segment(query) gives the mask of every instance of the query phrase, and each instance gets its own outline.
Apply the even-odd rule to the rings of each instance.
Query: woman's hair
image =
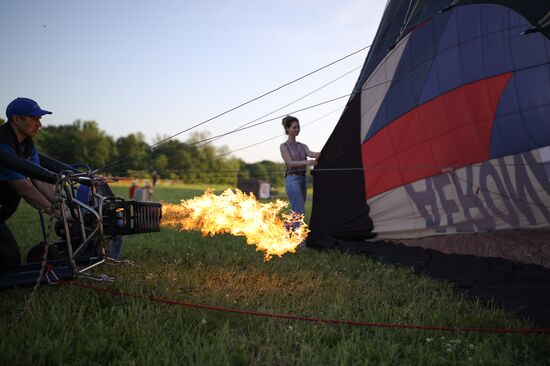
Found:
[[[285,133],[288,134],[288,133],[287,129],[295,122],[299,122],[299,121],[296,117],[289,115],[282,119],[282,124],[285,129]]]

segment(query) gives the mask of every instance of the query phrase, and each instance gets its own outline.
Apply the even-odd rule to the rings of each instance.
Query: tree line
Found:
[[[142,133],[133,133],[116,139],[101,130],[96,122],[76,120],[72,124],[43,127],[33,140],[41,153],[68,164],[82,164],[94,169],[107,167],[101,171],[105,175],[139,178],[149,178],[154,170],[162,179],[176,179],[188,183],[236,184],[238,179],[255,179],[271,181],[272,185],[280,187],[284,186],[284,164],[265,160],[257,163],[247,163],[229,154],[229,149],[225,146],[219,147],[212,144],[197,143],[209,137],[208,132],[196,132],[185,141],[170,139],[150,148]],[[162,137],[157,137],[156,142],[164,141]],[[0,124],[6,122],[0,118]]]

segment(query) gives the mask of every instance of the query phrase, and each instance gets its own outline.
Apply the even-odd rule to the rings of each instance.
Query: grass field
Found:
[[[40,288],[30,310],[21,321],[14,321],[31,289],[20,289],[0,292],[1,320],[0,360],[2,365],[79,365],[102,364],[125,365],[391,365],[539,365],[550,364],[550,336],[491,334],[359,327],[321,324],[229,314],[154,303],[136,298],[115,297],[90,290],[61,285]],[[530,327],[528,323],[498,309],[466,298],[455,292],[449,284],[415,274],[409,269],[383,265],[361,256],[350,256],[335,252],[319,252],[307,248],[264,263],[263,256],[241,238],[226,235],[203,237],[198,233],[164,229],[159,233],[125,237],[123,256],[136,262],[135,266],[100,266],[95,272],[116,276],[116,283],[91,284],[135,294],[230,308],[331,319],[457,327]],[[24,253],[40,239],[37,214],[24,204],[8,223],[16,235]],[[170,186],[157,188],[156,199],[173,202],[202,193],[205,187]],[[128,187],[120,186],[114,190],[123,196]]]

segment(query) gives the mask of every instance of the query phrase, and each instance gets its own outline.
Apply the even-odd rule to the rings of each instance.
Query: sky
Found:
[[[142,131],[149,144],[176,134],[371,44],[378,27],[386,0],[181,1],[171,0],[1,0],[0,5],[0,43],[3,47],[3,56],[0,60],[0,102],[2,110],[16,97],[28,97],[36,100],[42,108],[54,112],[42,118],[43,126],[69,124],[78,119],[96,121],[101,129],[115,138]],[[305,111],[293,112],[351,93],[367,54],[367,49],[336,64],[176,137],[184,142],[194,132],[208,133],[213,136],[225,133],[251,121],[261,122],[291,113],[300,119],[302,130],[298,139],[314,151],[320,151],[334,128],[347,101],[346,97]],[[286,140],[280,117],[253,128],[226,136],[214,142],[217,147],[224,146],[246,162],[266,160],[281,161],[278,145]],[[270,138],[274,140],[248,148]]]

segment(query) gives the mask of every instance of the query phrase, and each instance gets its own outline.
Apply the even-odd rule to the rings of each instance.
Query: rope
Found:
[[[271,90],[240,104],[214,116],[183,130],[156,143],[149,146],[142,151],[147,151],[179,135],[209,122],[255,101],[296,82],[314,74],[320,71],[346,59],[356,54],[394,37],[401,32],[395,32],[391,34],[357,50],[340,58],[314,70],[310,72]],[[130,154],[104,166],[97,170],[98,172],[113,166],[130,158]],[[433,17],[438,16],[435,14],[419,20],[413,27]],[[513,28],[510,26],[509,30]]]
[[[21,320],[29,310],[33,300],[38,291],[38,289],[44,276],[46,272],[49,247],[50,236],[54,231],[55,217],[54,219],[53,213],[57,211],[62,209],[62,198],[60,193],[65,182],[60,178],[58,178],[55,187],[54,193],[55,199],[52,204],[51,211],[52,214],[49,219],[44,245],[44,251],[41,264],[41,268],[38,275],[34,286],[31,293],[26,301],[20,314],[16,317],[16,321]]]
[[[483,161],[478,163],[457,167],[446,165],[428,165],[406,166],[383,166],[367,168],[362,167],[342,168],[318,168],[316,167],[311,171],[316,173],[333,172],[339,172],[356,171],[360,172],[373,171],[396,170],[412,170],[435,169],[441,169],[443,173],[451,173],[452,170],[463,168],[469,166],[475,166],[483,163]],[[190,175],[205,174],[210,174],[215,176],[242,173],[246,173],[246,170],[218,170],[214,171],[210,170],[204,170],[202,171],[194,171],[186,172],[184,176],[189,177]],[[528,167],[549,164],[546,162],[538,162],[536,163],[500,163],[493,165],[496,167],[512,167],[517,166]],[[127,172],[116,172],[116,179],[143,179],[145,178],[134,177],[130,177]],[[287,169],[266,169],[270,172],[279,172],[284,173]],[[249,146],[254,146],[281,136],[279,135],[269,139]],[[219,156],[230,154],[230,152],[228,152],[205,160],[213,159]]]
[[[228,155],[235,152],[240,151],[247,149],[251,147],[257,146],[280,137],[287,136],[283,133],[277,135],[261,141],[244,147],[232,150],[232,151],[220,154],[206,160],[211,160],[217,158]],[[332,114],[336,113],[336,112],[341,110],[345,107],[342,106],[332,111],[305,124],[300,127],[302,128],[307,127],[307,126],[319,121],[320,120],[325,118]]]
[[[371,47],[370,44],[340,58],[314,70],[293,80],[283,84],[271,90],[251,99],[205,120],[199,123],[193,125],[185,129],[159,141],[156,143],[148,146],[144,151],[150,150],[154,147],[159,145],[192,129],[196,128],[222,116],[242,107],[262,98],[296,82],[314,74],[324,69],[329,67]],[[129,158],[131,156],[126,156],[102,167],[97,171],[101,171],[110,167]]]
[[[290,112],[283,115],[281,115],[253,124],[248,125],[244,127],[223,133],[215,136],[209,137],[189,143],[182,144],[186,147],[189,147],[197,145],[211,140],[216,138],[220,138],[228,135],[246,130],[275,120],[279,120],[289,114],[294,114],[300,112],[318,107],[322,105],[330,103],[350,96],[352,94],[345,94],[322,102],[299,109]],[[119,166],[124,162],[119,159],[113,163],[108,166],[109,167]],[[98,169],[97,172],[108,167],[106,165],[105,167]],[[175,157],[170,157],[169,160],[173,158]],[[155,144],[158,145],[159,143]]]
[[[443,326],[431,326],[408,324],[397,324],[374,322],[356,321],[336,319],[328,319],[313,317],[307,317],[288,314],[281,314],[248,310],[232,309],[216,306],[179,301],[152,296],[138,295],[125,292],[115,289],[104,288],[72,282],[64,281],[59,281],[60,284],[68,285],[79,288],[90,289],[96,292],[101,293],[128,298],[131,298],[169,305],[180,306],[195,309],[259,317],[281,319],[338,325],[359,326],[375,328],[391,328],[421,330],[429,330],[453,332],[499,333],[516,334],[528,335],[529,334],[550,334],[550,328],[462,328]]]
[[[414,12],[420,1],[418,0],[415,1],[415,4],[412,10],[413,11],[410,11],[413,0],[410,0],[408,9],[401,27],[399,33],[396,43],[397,43],[402,36],[405,30],[413,16]]]
[[[294,104],[303,99],[323,89],[329,85],[341,79],[355,71],[363,67],[363,65],[355,68],[334,79],[299,98],[283,106],[276,109],[257,118],[253,120],[243,124],[228,132],[231,133],[238,131],[242,128],[260,120],[268,116]],[[209,141],[200,146],[201,147],[211,143],[223,137],[225,135],[221,135],[214,137]],[[291,112],[290,115],[295,112]]]
[[[289,114],[294,114],[320,106],[352,95],[351,93],[300,109],[289,112],[283,115],[272,118],[254,124],[250,124],[262,118],[262,117],[255,119],[227,132],[190,143],[184,144],[187,146],[192,146],[205,143],[205,145],[220,138],[258,126],[276,120],[280,119]],[[371,85],[362,87],[359,92],[369,90],[390,83],[394,83],[421,71],[427,68],[431,64],[424,63],[415,69],[394,78],[386,80],[382,82]],[[502,28],[485,34],[467,39],[457,45],[468,42],[478,38],[513,30],[523,28],[523,26],[513,26]],[[522,35],[512,35],[505,38],[489,44],[485,44],[483,48],[489,48],[510,39],[519,37]],[[119,166],[130,158],[126,157],[109,164],[99,170],[109,167]],[[514,71],[521,71],[541,66],[547,64],[547,61],[539,64],[517,69]],[[311,92],[305,96],[311,94],[331,83],[348,74],[348,72],[338,78]],[[149,150],[153,147],[158,145],[172,138],[171,136],[143,150]],[[477,48],[461,55],[472,54],[481,50],[481,48]],[[442,60],[447,62],[456,59],[462,56],[455,56]],[[443,53],[456,45],[452,45],[447,48],[443,49],[441,53]],[[282,107],[263,116],[265,116],[273,113],[283,108]],[[228,155],[236,151],[233,150],[222,155]],[[533,108],[522,110],[525,111],[537,108],[542,106],[538,106]],[[290,105],[306,96],[288,104]],[[170,160],[177,157],[177,156],[167,158]],[[249,146],[255,146],[260,143]]]

